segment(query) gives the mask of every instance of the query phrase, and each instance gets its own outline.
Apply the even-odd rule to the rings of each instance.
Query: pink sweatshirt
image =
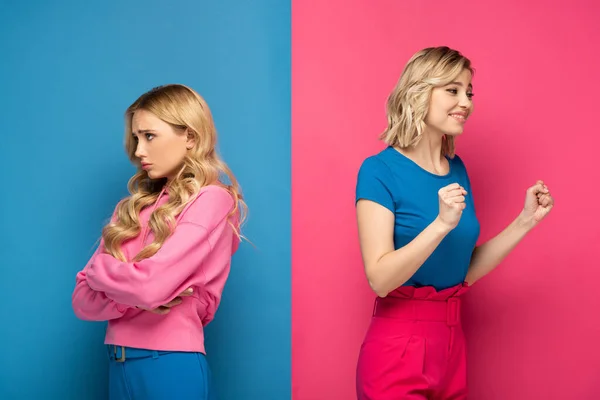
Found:
[[[178,217],[175,230],[154,256],[137,262],[122,262],[103,252],[103,240],[84,269],[76,275],[76,285],[72,297],[72,306],[77,317],[84,320],[109,321],[104,343],[152,350],[205,352],[203,327],[212,320],[220,302],[222,292],[229,273],[231,258],[239,246],[239,241],[227,218],[234,205],[232,196],[222,187],[212,185],[203,188],[193,202],[189,204]],[[131,260],[143,247],[143,236],[147,236],[145,244],[151,243],[153,236],[147,225],[150,215],[154,209],[167,201],[168,195],[162,195],[154,206],[145,208],[140,214],[141,233],[138,237],[125,242],[122,247],[126,259]],[[172,308],[168,314],[160,315],[136,308],[136,306],[152,309],[171,301],[189,287],[193,288],[193,296],[183,297],[183,303]],[[230,219],[234,224],[238,218]]]

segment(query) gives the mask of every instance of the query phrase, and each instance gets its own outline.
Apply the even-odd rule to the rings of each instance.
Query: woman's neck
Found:
[[[410,159],[422,168],[435,174],[443,175],[449,172],[449,163],[442,153],[443,137],[440,135],[434,135],[424,132],[422,138],[416,146],[402,149],[397,148],[397,150]]]

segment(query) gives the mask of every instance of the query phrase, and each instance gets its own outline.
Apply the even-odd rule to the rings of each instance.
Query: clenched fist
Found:
[[[454,183],[440,189],[438,193],[439,203],[439,220],[445,224],[450,230],[454,229],[458,224],[462,215],[462,211],[466,208],[465,198],[467,191],[457,183]]]
[[[532,227],[536,225],[548,215],[554,206],[554,199],[548,188],[542,180],[538,180],[534,185],[529,188],[526,193],[526,197],[524,207],[521,216],[522,221],[525,221],[528,225]]]

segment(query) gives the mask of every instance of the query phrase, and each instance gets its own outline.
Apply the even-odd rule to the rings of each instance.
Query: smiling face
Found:
[[[151,179],[157,179],[164,178],[171,179],[178,173],[182,166],[187,151],[193,147],[194,141],[193,136],[186,134],[186,130],[176,128],[157,117],[150,112],[143,109],[137,109],[133,115],[131,122],[131,129],[133,140],[136,146],[134,155],[139,161],[143,169],[147,171],[148,175]]]
[[[472,76],[471,72],[465,68],[453,82],[445,86],[437,87],[432,90],[429,106],[425,121],[428,130],[452,136],[456,136],[463,133],[464,125],[474,109],[472,99],[473,95],[471,82]]]

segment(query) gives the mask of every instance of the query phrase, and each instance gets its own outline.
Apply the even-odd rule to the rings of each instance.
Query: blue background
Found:
[[[186,83],[204,96],[213,112],[219,134],[221,153],[240,181],[251,212],[244,232],[256,247],[245,242],[236,255],[219,313],[207,329],[207,352],[221,399],[290,399],[290,183],[290,2],[277,0],[215,1],[40,2],[0,2],[0,170],[3,174],[0,213],[0,296],[3,312],[0,333],[0,399],[105,399],[107,395],[107,356],[102,342],[106,324],[78,321],[72,311],[70,301],[77,271],[84,267],[116,202],[126,194],[126,182],[133,173],[123,149],[123,114],[127,106],[148,89],[164,83]]]

